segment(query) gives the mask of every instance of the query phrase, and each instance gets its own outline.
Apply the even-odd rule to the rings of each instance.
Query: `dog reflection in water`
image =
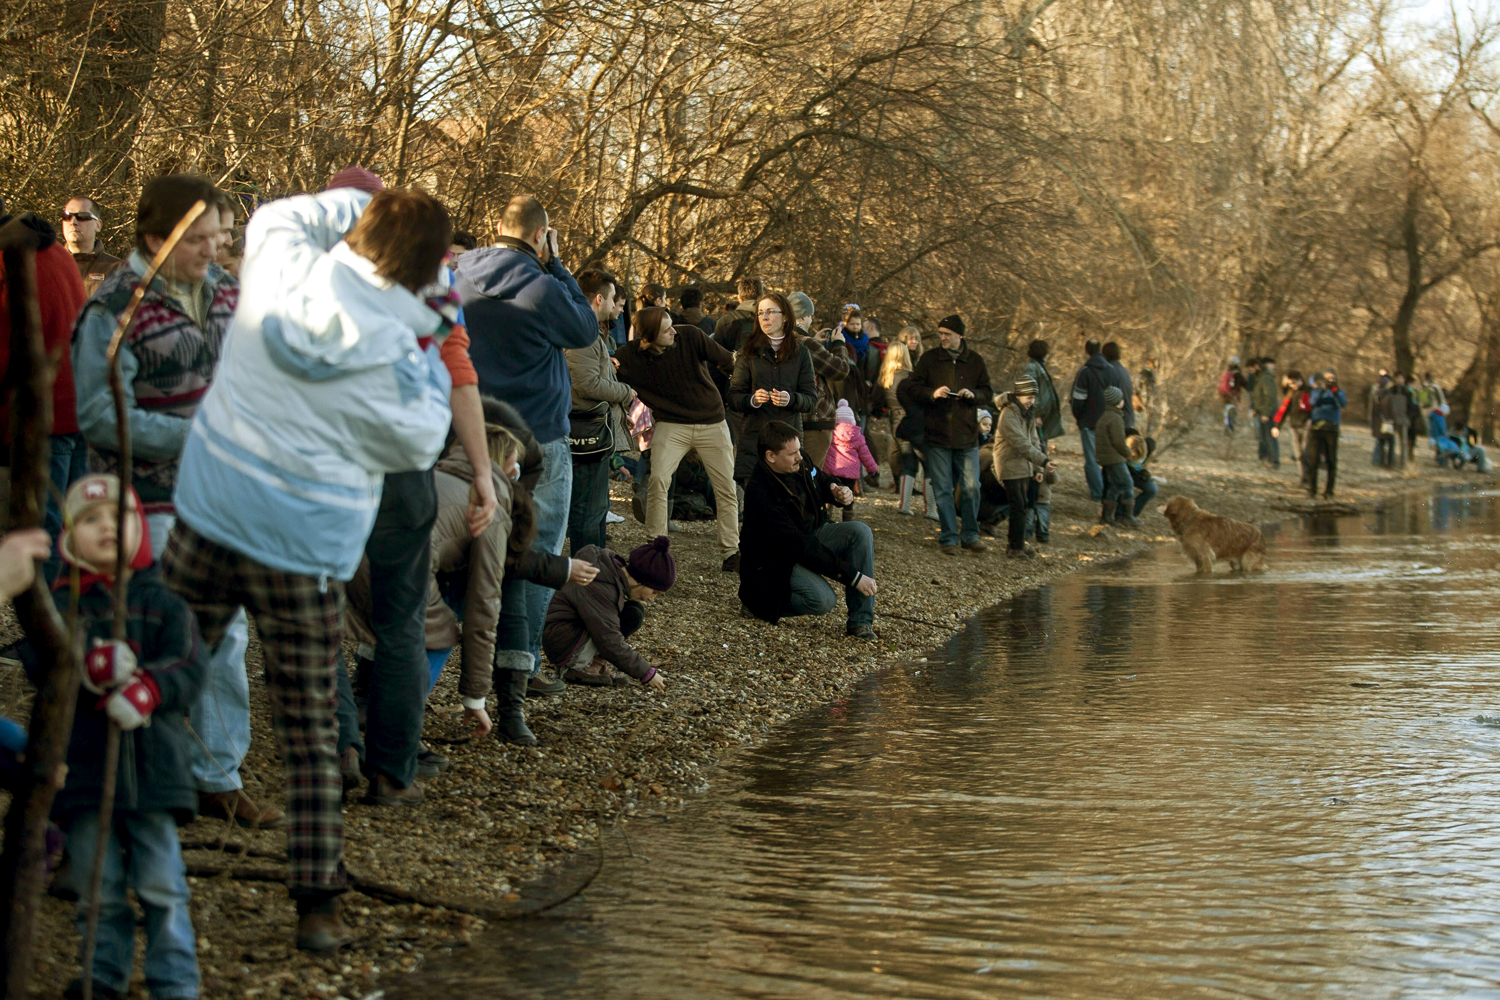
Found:
[[[1254,525],[1207,512],[1198,507],[1194,501],[1184,496],[1173,496],[1166,504],[1163,511],[1187,556],[1192,560],[1200,574],[1211,573],[1216,560],[1227,561],[1233,570],[1257,572],[1265,569],[1265,545],[1261,531]]]

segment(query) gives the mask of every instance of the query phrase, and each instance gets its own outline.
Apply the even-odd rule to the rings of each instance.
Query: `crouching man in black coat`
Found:
[[[774,624],[784,617],[827,614],[838,601],[825,576],[843,583],[848,614],[846,634],[873,642],[877,637],[873,627],[875,593],[873,537],[868,525],[859,521],[832,523],[826,519],[825,506],[830,503],[845,505],[853,498],[850,491],[822,476],[815,477],[802,460],[800,434],[786,422],[772,420],[760,432],[757,447],[760,457],[746,487],[740,550],[740,599],[751,615]]]

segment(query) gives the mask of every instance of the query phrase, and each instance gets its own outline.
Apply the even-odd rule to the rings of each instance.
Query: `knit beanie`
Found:
[[[1038,394],[1038,386],[1034,378],[1024,375],[1016,379],[1013,388],[1014,394],[1018,396],[1025,395],[1034,396]]]
[[[965,333],[965,328],[964,323],[959,315],[953,314],[941,320],[938,324],[938,330],[946,329],[957,334],[962,337]]]
[[[327,190],[331,190],[339,188],[352,188],[372,193],[382,190],[384,186],[381,178],[374,173],[358,165],[352,165],[336,173],[329,182]]]
[[[88,564],[74,554],[72,544],[72,527],[97,507],[106,506],[115,509],[119,501],[120,480],[113,474],[95,473],[76,480],[70,487],[64,499],[65,527],[59,539],[59,550],[66,562],[94,572],[111,573],[114,567],[97,567]],[[140,529],[135,539],[136,549],[127,553],[127,563],[136,568],[137,558],[143,546],[149,551],[149,538],[138,498],[132,487],[128,501],[128,509],[137,518]],[[118,538],[129,539],[128,533],[120,531]]]
[[[1105,403],[1109,406],[1116,406],[1123,402],[1123,393],[1117,386],[1106,386],[1103,392],[1103,396]]]
[[[652,542],[641,545],[632,550],[627,561],[627,570],[634,580],[657,591],[668,591],[675,584],[676,570],[675,560],[669,550],[671,542],[668,536],[662,535],[655,538]]]
[[[854,414],[846,399],[841,398],[838,402],[835,412],[835,423],[850,424],[856,424],[857,422]]]
[[[803,291],[795,291],[786,296],[792,309],[794,319],[803,319],[813,316],[815,311],[815,301]]]

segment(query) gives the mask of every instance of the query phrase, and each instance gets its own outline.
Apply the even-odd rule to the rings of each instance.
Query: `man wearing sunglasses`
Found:
[[[66,202],[61,216],[63,237],[83,279],[87,293],[90,297],[107,275],[121,264],[122,260],[103,251],[98,242],[98,236],[102,223],[98,208],[92,199],[85,197],[75,197]]]

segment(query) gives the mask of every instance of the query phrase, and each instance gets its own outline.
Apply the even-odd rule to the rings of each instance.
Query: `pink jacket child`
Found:
[[[861,475],[861,466],[870,473],[877,473],[879,466],[855,421],[853,412],[846,400],[840,399],[835,414],[835,425],[832,437],[832,443],[826,455],[822,470],[825,474],[850,483],[858,480]]]

